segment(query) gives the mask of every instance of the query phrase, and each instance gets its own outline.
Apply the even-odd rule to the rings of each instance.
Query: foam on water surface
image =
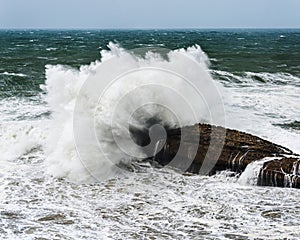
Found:
[[[43,101],[29,100],[17,97],[1,100],[0,148],[1,152],[0,161],[0,215],[2,220],[0,224],[0,237],[7,239],[32,239],[36,238],[59,239],[220,239],[299,239],[299,194],[297,189],[260,187],[240,183],[255,183],[262,161],[249,166],[239,179],[229,172],[223,172],[211,177],[205,176],[184,176],[169,168],[153,169],[148,165],[140,165],[134,172],[126,171],[119,175],[112,171],[109,178],[93,184],[81,184],[77,182],[89,180],[77,157],[72,144],[72,114],[79,91],[88,77],[97,73],[97,68],[102,62],[98,61],[88,66],[81,66],[79,70],[61,65],[47,66],[47,76],[48,106]],[[223,97],[226,113],[226,126],[255,134],[288,147],[299,153],[299,131],[294,128],[283,128],[277,125],[299,121],[298,88],[298,76],[281,73],[269,73],[265,70],[261,73],[247,72],[239,75],[233,72],[220,72],[222,83],[225,87],[218,87]],[[142,66],[150,62],[155,65],[167,64],[162,58],[149,54],[147,61],[128,57],[128,65]],[[178,50],[202,63],[206,70],[206,58],[201,49],[195,47],[188,50]],[[111,50],[104,52],[102,61],[107,61],[113,56],[128,53],[119,47],[111,45]],[[87,99],[83,113],[94,106],[88,95],[81,95]],[[22,73],[23,71],[7,70],[7,73]],[[147,112],[153,113],[157,110],[149,108]],[[294,166],[294,172],[299,171],[299,166]],[[116,95],[106,99],[118,99]],[[52,54],[59,51],[46,51]],[[3,75],[5,77],[24,77]],[[112,151],[111,145],[106,149]],[[110,106],[108,100],[105,106]],[[58,178],[64,176],[70,178]],[[179,83],[178,88],[182,89]]]
[[[144,153],[134,144],[128,133],[129,123],[138,127],[145,127],[150,119],[157,119],[162,126],[177,127],[189,125],[199,122],[209,122],[215,124],[222,122],[222,103],[220,96],[216,95],[221,85],[211,79],[207,69],[208,59],[199,46],[167,52],[168,59],[163,58],[155,52],[147,51],[144,58],[139,57],[114,44],[109,44],[110,51],[103,50],[101,62],[95,62],[88,66],[83,66],[78,70],[68,68],[61,66],[47,66],[46,73],[47,80],[44,87],[47,92],[46,99],[53,113],[52,130],[46,149],[49,154],[47,161],[51,173],[57,176],[66,176],[76,181],[80,179],[87,180],[91,177],[101,178],[115,173],[114,165],[125,159],[129,160],[135,156],[139,158],[145,157]],[[94,124],[90,126],[89,121],[92,116]],[[80,148],[79,140],[84,147]],[[109,82],[112,75],[114,79]],[[97,139],[92,139],[95,134]]]

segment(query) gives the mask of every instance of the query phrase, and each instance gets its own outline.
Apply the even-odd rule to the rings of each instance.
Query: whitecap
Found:
[[[16,73],[2,72],[4,73],[0,73],[0,75],[13,76],[23,77],[27,77],[28,76],[22,73]]]

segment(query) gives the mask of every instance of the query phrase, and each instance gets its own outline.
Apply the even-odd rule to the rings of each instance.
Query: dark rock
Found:
[[[262,169],[261,168],[260,174],[258,180],[258,185],[265,186],[285,187],[289,187],[300,188],[300,160],[299,158],[291,157],[285,157],[277,159],[271,161],[265,162]]]
[[[259,177],[258,185],[267,186],[290,187],[300,188],[299,163],[300,157],[287,148],[281,146],[244,132],[228,129],[207,124],[196,124],[196,125],[173,129],[167,129],[167,139],[163,141],[159,151],[156,150],[161,142],[155,138],[156,144],[149,144],[152,148],[147,150],[147,154],[151,153],[154,155],[153,160],[163,166],[168,165],[180,169],[184,172],[213,175],[216,171],[229,170],[240,173],[245,170],[249,163],[268,157],[276,157],[276,160],[269,161],[265,163]],[[143,146],[151,142],[147,131],[134,128],[131,133],[137,143]]]
[[[65,216],[61,214],[50,214],[48,215],[38,219],[38,221],[49,221],[60,220],[65,219]]]

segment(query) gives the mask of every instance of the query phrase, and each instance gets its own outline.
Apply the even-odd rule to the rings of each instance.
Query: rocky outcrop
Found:
[[[300,188],[300,158],[294,157],[285,157],[281,158],[275,159],[271,161],[265,162],[260,172],[258,179],[258,185],[264,186],[287,187]]]
[[[231,170],[240,173],[245,170],[249,163],[268,157],[275,159],[265,162],[259,176],[258,185],[267,186],[290,187],[300,188],[300,171],[299,162],[300,156],[293,154],[293,152],[286,148],[247,133],[206,124],[198,124],[181,128],[167,130],[167,138],[159,150],[157,150],[160,140],[156,138],[157,144],[150,149],[154,154],[153,160],[163,166],[168,165],[172,166],[187,172],[213,175],[216,171]],[[134,129],[132,135],[140,145],[146,145],[149,140],[147,129],[140,130]]]

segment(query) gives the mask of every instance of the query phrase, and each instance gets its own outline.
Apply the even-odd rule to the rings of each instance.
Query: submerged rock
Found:
[[[167,137],[164,141],[156,140],[156,144],[152,144],[152,149],[148,150],[148,155],[150,150],[155,156],[151,159],[163,166],[168,165],[180,169],[184,172],[213,175],[216,171],[229,170],[240,173],[243,172],[249,163],[268,157],[276,157],[276,159],[265,162],[260,172],[257,184],[263,186],[293,187],[300,188],[300,165],[299,167],[300,156],[295,154],[289,149],[244,132],[214,126],[207,124],[196,124],[196,125],[173,129],[167,129]],[[145,140],[144,136],[149,136],[145,130],[135,129],[131,132],[136,142],[142,145],[146,145],[149,139]]]

